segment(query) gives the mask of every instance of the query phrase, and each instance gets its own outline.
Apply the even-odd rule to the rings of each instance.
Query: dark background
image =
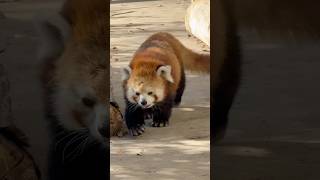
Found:
[[[320,164],[320,116],[319,107],[320,75],[319,71],[320,63],[319,23],[316,19],[320,14],[315,7],[319,7],[319,3],[308,1],[276,1],[270,0],[254,1],[248,0],[244,1],[233,0],[233,7],[239,27],[238,31],[241,42],[241,51],[243,59],[243,72],[241,85],[230,113],[230,122],[228,131],[224,140],[213,148],[213,178],[218,180],[316,180],[320,178],[319,168]]]

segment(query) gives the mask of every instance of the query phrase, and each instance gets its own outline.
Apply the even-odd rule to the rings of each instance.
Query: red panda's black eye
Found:
[[[91,108],[96,104],[95,100],[85,97],[83,98],[82,99],[82,103],[86,106]]]
[[[154,93],[152,92],[148,92],[148,95],[152,95]]]
[[[137,92],[136,91],[136,95],[139,96],[141,94]]]

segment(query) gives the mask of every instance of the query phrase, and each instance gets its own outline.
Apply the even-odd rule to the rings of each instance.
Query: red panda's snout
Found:
[[[146,97],[142,95],[141,96],[140,94],[138,103],[140,106],[141,107],[145,109],[150,108],[154,105],[155,101],[155,98],[146,96]]]
[[[108,110],[107,103],[98,98],[95,94],[96,94],[92,88],[86,88],[82,86],[77,87],[69,88],[58,88],[55,97],[55,111],[57,112],[58,118],[61,124],[68,130],[80,130],[84,132],[88,131],[91,136],[97,139],[104,140],[108,135],[109,124],[108,117]]]
[[[150,86],[145,87],[143,86],[139,88],[136,88],[128,87],[127,92],[126,91],[127,98],[130,102],[139,106],[144,109],[151,108],[158,102],[161,102],[159,101],[163,100],[164,95],[164,89],[162,88],[154,88]]]
[[[156,102],[157,99],[155,95],[152,95],[149,91],[149,94],[142,93],[138,92],[136,92],[131,95],[131,98],[128,98],[130,102],[131,102],[140,106],[140,107],[145,109],[153,107]]]
[[[76,103],[73,107],[72,112],[72,116],[70,120],[75,124],[72,129],[78,129],[76,128],[83,129],[88,129],[91,135],[96,138],[102,140],[106,138],[107,138],[108,134],[109,125],[108,116],[108,109],[106,105],[94,100],[87,97],[82,97],[80,103]]]

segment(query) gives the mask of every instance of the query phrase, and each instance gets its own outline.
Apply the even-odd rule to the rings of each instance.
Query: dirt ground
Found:
[[[135,180],[150,179],[161,180],[178,180],[182,179],[193,180],[206,180],[210,178],[210,87],[209,76],[187,74],[187,87],[180,107],[175,108],[171,118],[169,127],[159,128],[147,127],[146,132],[141,136],[132,138],[128,136],[120,138],[116,137],[111,139],[111,180],[118,180],[126,179]],[[190,2],[179,0],[174,1],[170,0],[163,1],[113,1],[111,4],[110,34],[111,62],[111,68],[112,83],[114,90],[113,98],[120,104],[122,111],[124,108],[124,103],[121,85],[120,67],[127,65],[134,52],[146,38],[156,32],[163,31],[172,33],[188,47],[202,52],[209,49],[194,38],[189,37],[185,30],[184,23],[184,17],[186,9]]]

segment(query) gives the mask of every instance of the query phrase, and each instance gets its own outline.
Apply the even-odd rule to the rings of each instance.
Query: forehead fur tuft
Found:
[[[106,47],[107,40],[106,35],[107,29],[107,13],[108,13],[106,4],[106,0],[69,0],[65,4],[61,13],[68,20],[71,25],[74,38],[77,41],[91,41],[102,46]]]

